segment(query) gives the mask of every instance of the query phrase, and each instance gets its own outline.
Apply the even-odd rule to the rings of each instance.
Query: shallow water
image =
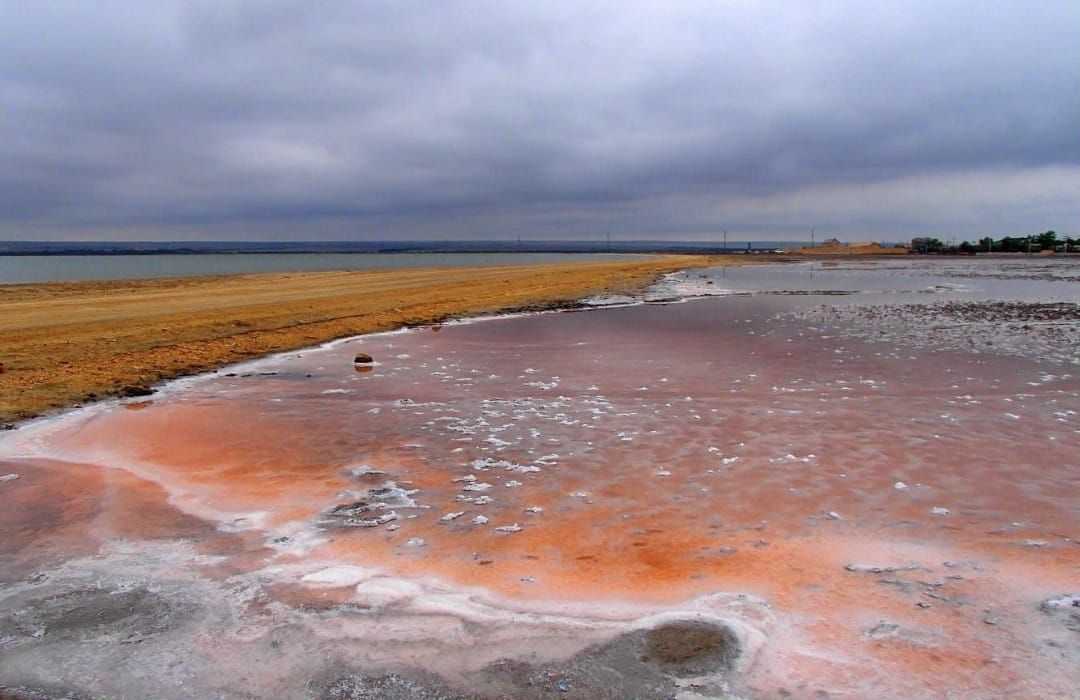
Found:
[[[1080,382],[1068,360],[963,352],[829,330],[800,314],[819,307],[989,298],[1078,300],[1070,281],[979,279],[815,266],[717,270],[674,277],[650,293],[653,299],[717,293],[697,301],[525,316],[363,337],[182,381],[153,399],[97,407],[22,428],[0,441],[3,469],[27,477],[1,486],[6,497],[38,482],[39,492],[23,497],[20,526],[7,529],[9,581],[81,551],[76,529],[91,521],[90,538],[194,542],[214,563],[186,563],[215,581],[243,581],[288,610],[330,606],[304,622],[318,638],[371,644],[372,627],[343,627],[335,606],[397,609],[416,638],[365,652],[364,661],[407,667],[420,661],[449,675],[528,651],[552,659],[656,614],[713,615],[755,639],[732,686],[744,696],[937,697],[1066,697],[1079,682],[1076,632],[1039,610],[1041,600],[1080,589],[1077,509],[1080,499]],[[45,501],[81,488],[109,493],[61,523]],[[358,350],[377,358],[372,368],[352,366]]]

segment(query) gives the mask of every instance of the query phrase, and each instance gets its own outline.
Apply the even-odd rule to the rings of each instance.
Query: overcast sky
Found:
[[[207,239],[604,238],[708,239],[728,227],[731,238],[804,239],[810,228],[848,240],[899,240],[926,233],[946,238],[1046,230],[1080,233],[1080,4],[1077,0],[969,1],[626,0],[334,3],[215,0],[204,2],[0,1],[0,239]]]

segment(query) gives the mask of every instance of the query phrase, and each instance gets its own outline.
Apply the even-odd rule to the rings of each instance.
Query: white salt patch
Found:
[[[483,525],[489,523],[489,518],[483,515],[478,515],[473,518],[472,523],[475,525]]]
[[[816,455],[810,454],[804,457],[798,457],[793,454],[789,453],[781,457],[769,460],[774,463],[778,462],[800,462],[807,463],[816,458]]]
[[[372,579],[356,585],[356,593],[363,602],[374,607],[382,607],[414,598],[423,592],[422,587],[416,583],[399,579]]]
[[[449,522],[454,520],[460,517],[465,514],[465,511],[458,511],[454,512],[450,512],[442,516],[440,519],[441,522]]]
[[[421,538],[411,538],[406,542],[406,546],[416,548],[423,547],[427,544],[425,539]]]
[[[354,477],[359,477],[375,475],[384,475],[385,472],[366,465],[360,465],[349,469],[349,474]]]
[[[500,526],[495,528],[496,531],[502,533],[513,533],[521,531],[523,528],[519,524],[515,523],[511,525]]]
[[[470,483],[464,487],[463,491],[484,491],[489,489],[493,486],[490,483],[481,482],[477,483]]]
[[[909,487],[905,483],[901,481],[894,482],[893,488],[896,490],[905,490]]]
[[[10,473],[0,477],[0,482],[8,482],[16,480],[20,478],[20,475],[15,473]]]
[[[1059,596],[1044,601],[1041,605],[1042,608],[1048,610],[1069,610],[1073,608],[1080,608],[1080,595],[1076,594],[1068,594]]]
[[[376,573],[372,570],[356,566],[341,565],[331,567],[305,575],[299,580],[303,584],[314,587],[335,587],[354,586],[373,577]]]
[[[947,515],[951,512],[949,509],[941,507],[934,507],[930,510],[932,514],[942,516]]]

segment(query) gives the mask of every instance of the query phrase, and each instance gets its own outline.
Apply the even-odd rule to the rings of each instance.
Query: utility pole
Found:
[[[724,229],[723,230],[723,248],[726,253],[727,251],[727,232],[726,228]]]
[[[815,247],[815,237],[816,229],[812,227],[811,232],[811,247]]]

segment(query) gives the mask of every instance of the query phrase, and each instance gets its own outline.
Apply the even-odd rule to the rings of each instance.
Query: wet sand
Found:
[[[18,631],[0,639],[0,684],[134,698],[150,687],[160,697],[525,697],[712,697],[1067,698],[1079,683],[1080,625],[1072,598],[1080,587],[1077,525],[1080,383],[1061,347],[1040,357],[952,350],[878,324],[866,335],[860,315],[842,314],[824,329],[813,308],[873,308],[826,276],[816,294],[748,293],[671,305],[669,287],[650,305],[443,325],[353,339],[181,381],[162,394],[32,424],[0,441],[0,471],[21,477],[0,485],[6,500],[0,619]],[[358,350],[375,356],[375,366],[359,373],[350,360]],[[726,279],[712,272],[697,288],[716,290]],[[124,649],[124,672],[102,677]]]
[[[305,347],[336,338],[465,315],[529,307],[556,306],[597,293],[636,289],[673,270],[711,264],[704,256],[654,256],[632,261],[490,267],[269,274],[125,281],[0,285],[0,424],[23,419],[46,411],[150,386],[160,381],[283,350]],[[744,255],[727,263],[753,262]]]

